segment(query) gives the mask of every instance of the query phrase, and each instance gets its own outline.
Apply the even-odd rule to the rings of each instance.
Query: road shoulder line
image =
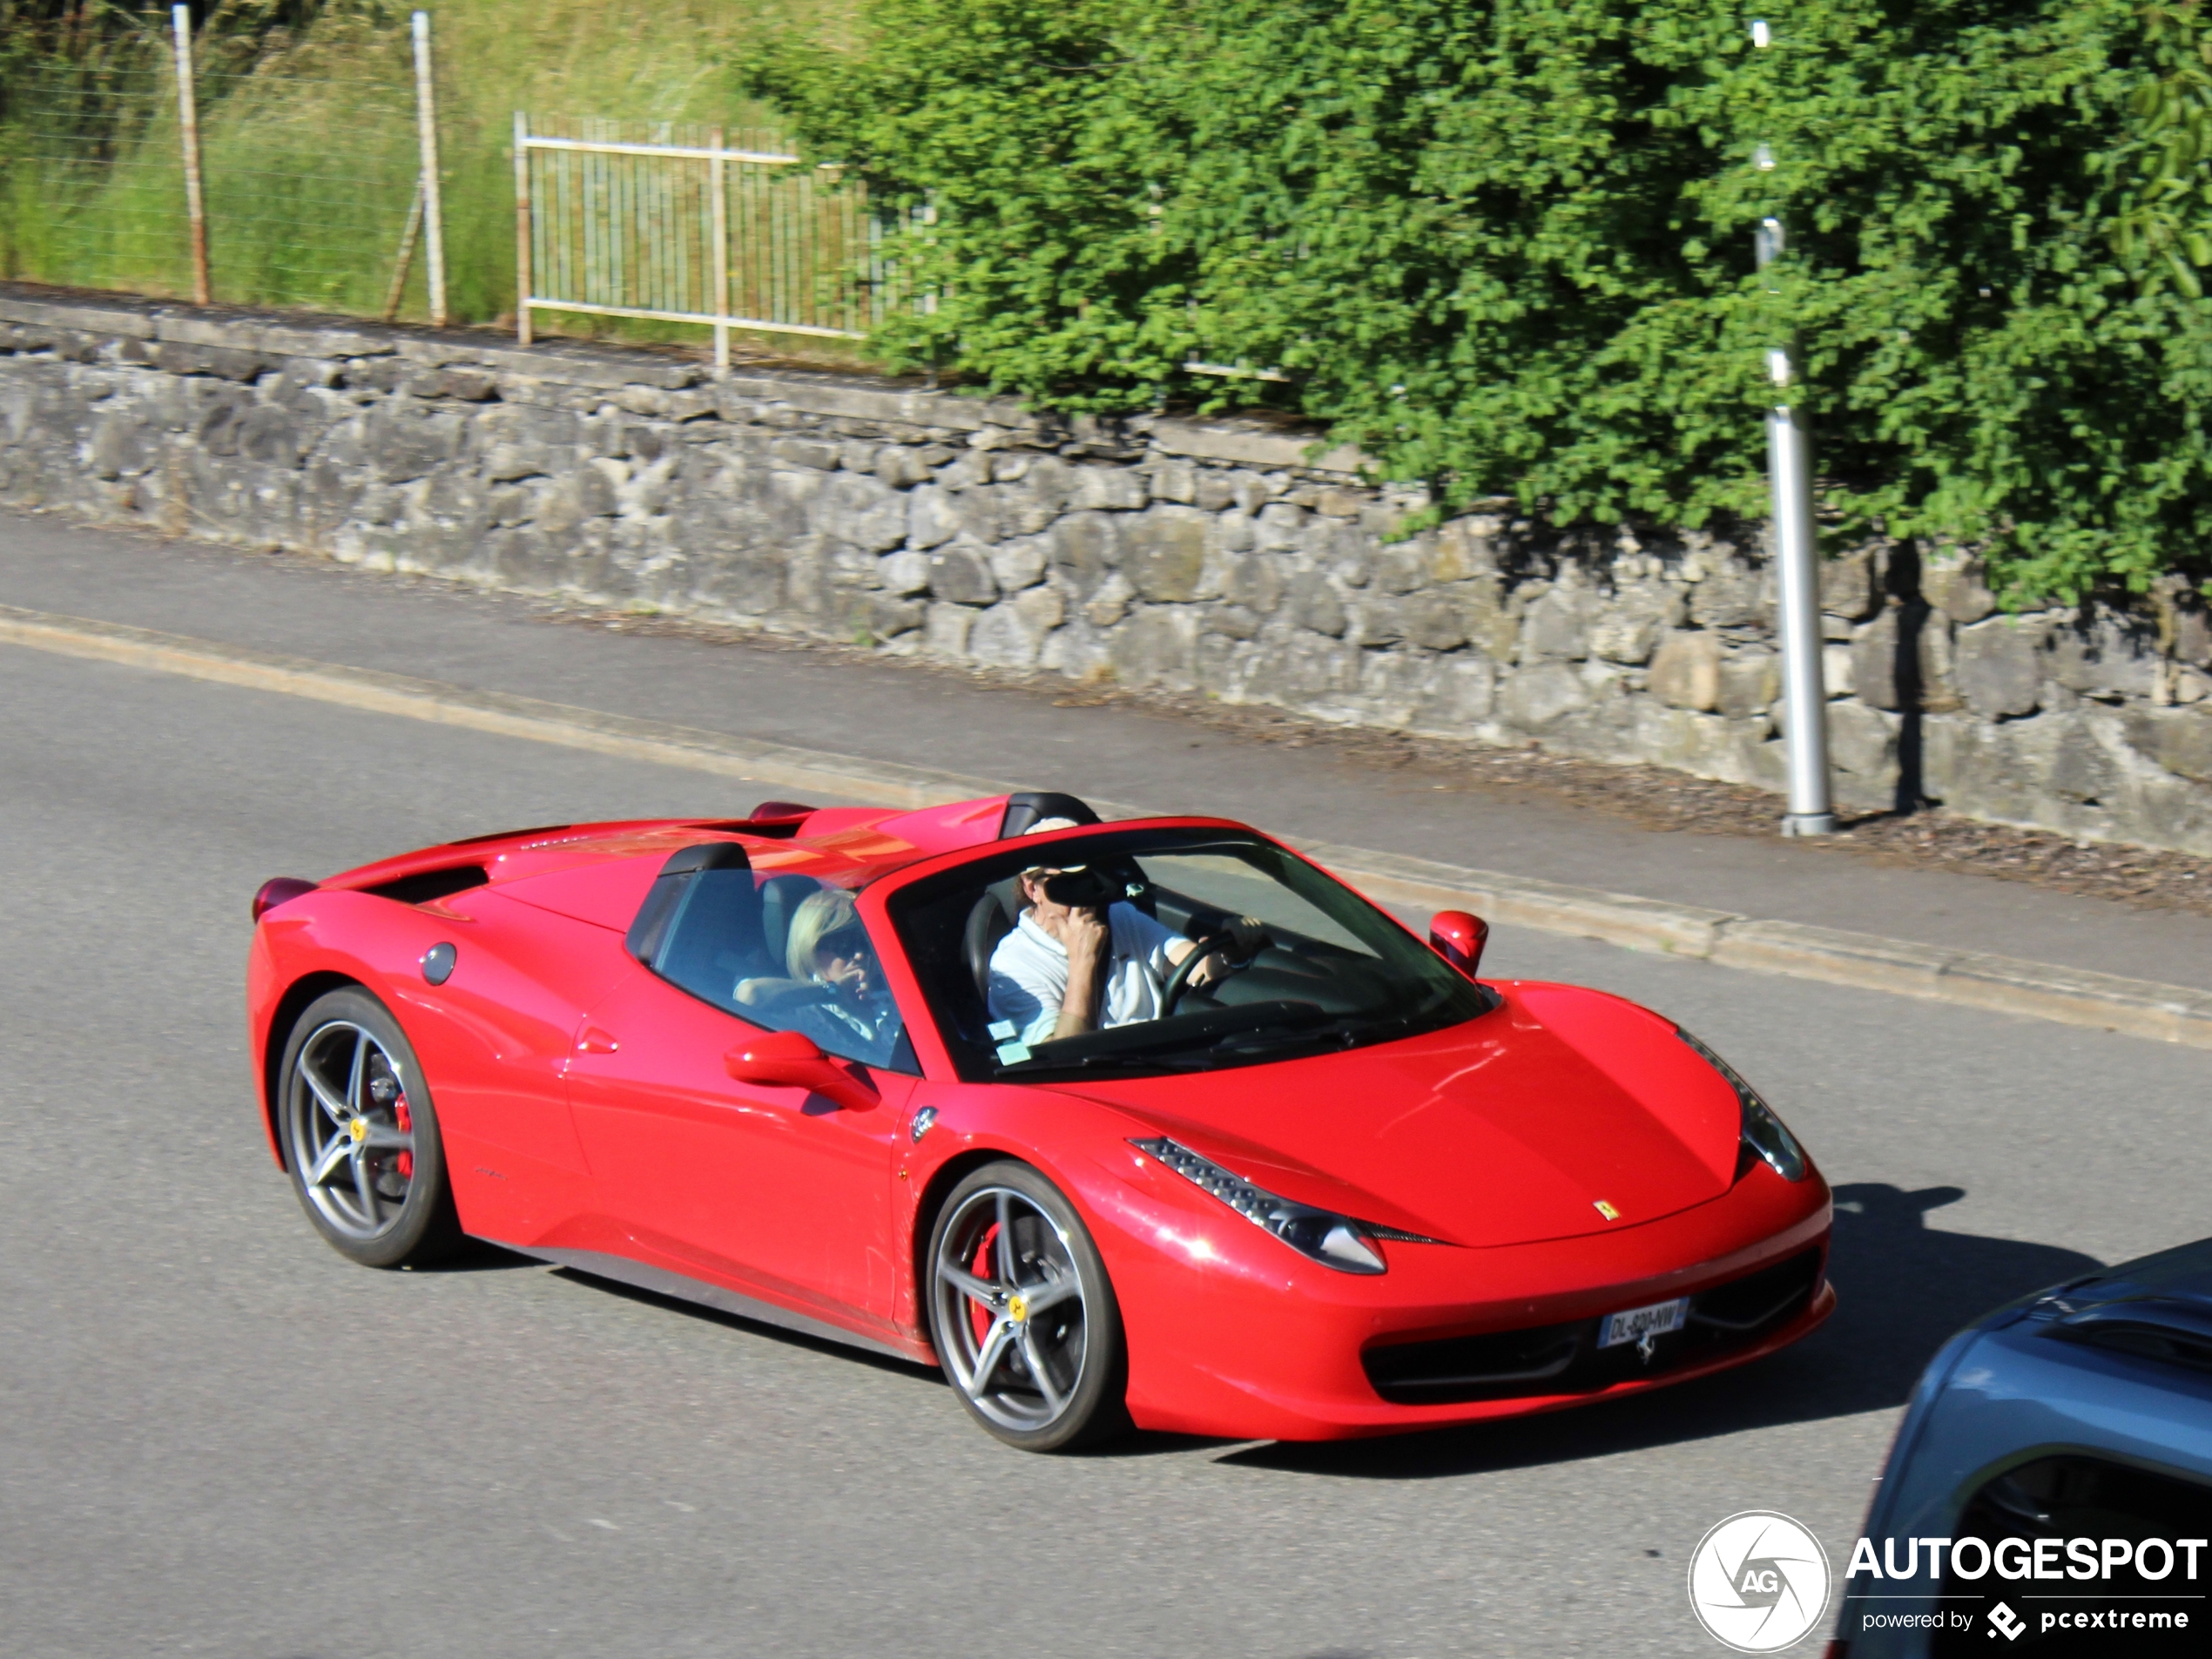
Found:
[[[1473,910],[1497,922],[1761,972],[1872,989],[2212,1049],[2212,992],[1788,921],[1760,919],[1350,846],[1300,841],[1298,849],[1379,900]],[[81,659],[103,661],[533,741],[907,809],[1005,792],[1008,782],[819,751],[69,616],[0,605],[0,642]],[[1134,817],[1157,809],[1100,801],[1102,811]]]
[[[606,754],[648,760],[789,788],[850,795],[878,804],[913,808],[997,792],[1006,786],[944,772],[847,757],[546,701],[211,642],[120,624],[0,605],[0,640],[61,655],[152,669],[180,676]]]

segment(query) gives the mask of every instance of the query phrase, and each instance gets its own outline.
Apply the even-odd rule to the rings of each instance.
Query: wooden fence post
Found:
[[[516,315],[518,341],[524,346],[532,343],[531,199],[528,142],[529,136],[528,117],[518,110],[515,116],[514,154],[516,183],[517,300]]]

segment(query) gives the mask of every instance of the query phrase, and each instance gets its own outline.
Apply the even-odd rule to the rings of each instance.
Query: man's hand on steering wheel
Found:
[[[1249,966],[1260,949],[1272,941],[1264,924],[1254,917],[1243,916],[1229,919],[1224,927],[1231,950],[1228,965],[1232,970]],[[1224,935],[1217,934],[1212,936],[1213,941],[1219,941]]]
[[[1200,937],[1174,971],[1162,995],[1162,1015],[1172,1014],[1186,991],[1195,986],[1213,986],[1251,964],[1260,949],[1271,942],[1264,925],[1251,916],[1228,919],[1220,928]]]

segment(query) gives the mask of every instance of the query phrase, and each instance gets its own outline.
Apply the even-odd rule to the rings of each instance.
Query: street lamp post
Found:
[[[1796,372],[1789,343],[1769,349],[1767,368],[1777,395],[1767,419],[1771,501],[1780,591],[1780,616],[1788,769],[1788,806],[1780,826],[1784,836],[1823,835],[1835,833],[1827,747],[1817,542],[1813,514],[1810,441],[1801,412],[1790,399]],[[1769,216],[1754,233],[1757,266],[1764,271],[1784,252],[1785,233],[1780,219]],[[1751,30],[1755,49],[1769,48],[1771,37],[1766,21],[1757,20]],[[1763,172],[1774,167],[1771,152],[1762,144],[1753,163]]]

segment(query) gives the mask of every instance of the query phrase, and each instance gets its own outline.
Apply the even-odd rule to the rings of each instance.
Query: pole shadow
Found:
[[[1838,1187],[1830,1277],[1838,1291],[1838,1310],[1824,1327],[1789,1350],[1743,1368],[1617,1402],[1383,1440],[1313,1444],[1275,1442],[1230,1451],[1215,1461],[1343,1478],[1393,1480],[1434,1479],[1575,1460],[1794,1423],[1901,1406],[1925,1366],[1950,1335],[1989,1311],[2051,1284],[2080,1278],[2103,1265],[2093,1258],[2060,1247],[1933,1230],[1925,1216],[1966,1195],[1955,1185],[1908,1191],[1881,1183]]]
[[[1893,811],[1898,816],[1911,815],[1934,803],[1926,797],[1923,721],[1925,689],[1922,667],[1921,637],[1932,609],[1921,594],[1920,562],[1916,546],[1905,542],[1891,549],[1887,566],[1887,586],[1901,604],[1897,615],[1892,670],[1897,705],[1900,717],[1898,746],[1898,770]]]

